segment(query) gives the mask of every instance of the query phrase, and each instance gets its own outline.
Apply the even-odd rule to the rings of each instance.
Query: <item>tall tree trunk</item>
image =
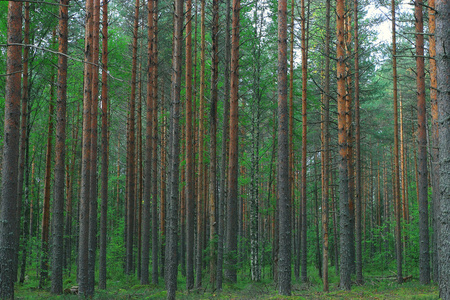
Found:
[[[296,219],[295,206],[294,171],[295,164],[294,145],[293,139],[294,133],[294,108],[293,110],[294,104],[293,105],[294,98],[293,94],[294,88],[294,11],[295,1],[291,0],[291,12],[290,35],[290,45],[289,80],[289,150],[289,179],[290,199],[292,207],[292,226],[293,230],[292,231],[296,233],[293,238],[294,248],[294,257],[297,258],[295,262],[294,273],[296,278],[299,279],[300,257],[300,249],[296,246],[300,244],[300,230],[296,230],[296,226],[295,221]],[[300,222],[301,225],[301,219]]]
[[[79,213],[79,239],[78,268],[79,296],[89,296],[88,283],[88,252],[89,232],[90,188],[90,170],[91,148],[91,140],[90,129],[91,125],[90,118],[92,86],[92,75],[93,69],[91,64],[93,55],[93,4],[93,0],[86,0],[86,13],[85,52],[85,56],[84,75],[83,113],[83,126],[82,149],[81,176],[80,204]]]
[[[192,95],[192,18],[191,20],[193,6],[192,5],[192,0],[188,0],[186,3],[186,104],[186,166],[185,170],[186,186],[186,204],[187,208],[186,221],[186,289],[191,290],[194,286],[194,242],[195,208],[194,190],[195,188],[194,178],[195,174],[194,169],[193,142],[193,130]]]
[[[402,273],[402,254],[401,231],[401,218],[399,182],[399,164],[398,141],[398,119],[397,96],[397,69],[396,46],[396,31],[395,0],[392,0],[391,5],[392,34],[392,38],[393,74],[393,92],[394,114],[394,176],[395,183],[393,187],[394,189],[394,201],[396,221],[396,227],[395,235],[396,245],[397,267],[397,282],[401,284],[403,280]]]
[[[100,232],[100,244],[99,267],[99,289],[106,289],[106,277],[107,265],[106,261],[107,245],[107,222],[108,200],[108,121],[108,78],[107,74],[108,68],[108,0],[103,0],[102,21],[102,91],[101,95],[102,103],[102,118],[101,141],[102,146],[101,175],[101,209]]]
[[[239,101],[238,97],[239,89],[239,50],[240,28],[240,0],[233,0],[232,7],[233,12],[232,17],[231,60],[231,76],[230,99],[230,135],[228,171],[227,216],[227,230],[226,247],[227,251],[226,270],[225,276],[233,283],[237,283],[237,249],[238,217],[238,128],[238,113]]]
[[[153,111],[153,81],[153,46],[154,12],[154,0],[148,0],[148,16],[147,20],[148,24],[148,43],[147,64],[148,70],[147,74],[146,107],[147,109],[146,114],[145,165],[144,200],[143,209],[142,232],[142,240],[141,269],[141,276],[140,281],[143,286],[149,284],[150,240],[150,229],[151,207],[152,201],[151,197],[152,173],[152,158],[153,152],[152,145]],[[158,245],[152,244],[152,248]]]
[[[152,69],[151,75],[153,76],[152,82],[153,86],[152,109],[153,124],[152,129],[152,174],[150,177],[152,181],[151,188],[152,186],[152,284],[158,284],[158,204],[157,200],[158,196],[157,182],[157,165],[158,159],[157,150],[158,140],[157,136],[158,116],[157,102],[158,96],[158,67],[157,44],[158,6],[158,0],[153,0],[153,27],[152,43],[151,47],[152,51],[151,55]]]
[[[422,10],[422,0],[419,0],[415,2],[415,7],[416,51],[417,85],[418,132],[418,157],[419,161],[418,165],[419,177],[418,183],[419,191],[419,238],[420,242],[419,257],[419,279],[422,284],[430,284],[429,242],[428,211],[428,187],[427,152],[426,113],[425,90],[424,57],[423,15]]]
[[[126,274],[132,274],[134,270],[133,254],[134,238],[135,200],[135,168],[136,168],[134,156],[135,150],[135,111],[136,89],[137,67],[137,50],[139,13],[140,1],[136,0],[135,5],[134,23],[132,47],[132,66],[131,87],[130,104],[129,108],[130,110],[128,139],[129,139],[128,151],[129,155],[128,170],[128,194],[127,217],[127,224],[126,257]]]
[[[204,186],[203,182],[204,170],[204,107],[205,95],[204,97],[205,89],[205,46],[206,48],[205,39],[205,0],[201,0],[201,59],[200,82],[200,104],[199,129],[198,127],[199,134],[198,157],[199,157],[198,164],[198,176],[197,207],[197,244],[196,267],[196,287],[198,288],[202,286],[202,253],[203,249],[202,236],[204,226],[203,225],[203,216],[202,218],[203,210],[203,194]]]
[[[216,233],[217,229],[216,212],[217,175],[217,111],[218,89],[218,65],[219,59],[218,55],[219,47],[218,41],[219,23],[219,0],[213,0],[212,41],[212,52],[211,75],[211,90],[210,113],[210,146],[209,165],[210,169],[209,174],[209,198],[210,238],[210,282],[214,288],[215,283],[216,269]]]
[[[329,215],[328,217],[329,179],[329,163],[330,159],[329,142],[329,117],[330,83],[330,8],[330,0],[326,0],[326,30],[325,53],[325,71],[324,94],[323,112],[324,112],[322,131],[322,143],[323,147],[322,151],[323,155],[322,178],[322,220],[323,242],[323,272],[322,276],[324,288],[324,292],[329,292],[328,273],[328,223]]]
[[[17,185],[19,150],[19,139],[20,135],[19,131],[20,111],[22,63],[22,47],[18,45],[7,47],[7,68],[6,73],[10,75],[6,77],[5,109],[4,126],[4,135],[10,137],[4,140],[3,147],[2,176],[2,186],[0,208],[0,276],[0,298],[7,299],[14,299],[14,283],[16,280],[14,266],[9,262],[14,261],[16,255],[17,243],[15,236],[11,236],[10,232],[15,232],[18,225],[16,212],[17,210]],[[7,39],[8,43],[13,43],[20,44],[22,41],[22,2],[9,1],[8,6],[8,24]]]
[[[440,229],[439,249],[438,251],[444,255],[439,255],[439,264],[441,268],[439,268],[439,279],[440,297],[443,299],[450,299],[450,283],[447,278],[450,278],[450,257],[444,254],[450,253],[450,244],[447,239],[450,234],[450,201],[447,201],[450,197],[450,164],[448,163],[450,155],[450,89],[450,59],[448,53],[448,49],[450,49],[450,33],[447,26],[450,22],[450,4],[448,1],[436,0],[436,10],[438,13],[436,16],[436,55],[437,77],[437,98],[440,117],[439,140],[440,178],[440,199],[448,199],[441,202],[438,228]],[[447,237],[446,242],[442,237]]]
[[[288,168],[289,159],[288,122],[287,91],[287,0],[281,0],[278,4],[278,158],[277,195],[279,203],[279,245],[278,282],[280,295],[291,295],[291,238],[289,188]]]
[[[48,277],[48,260],[49,238],[50,216],[50,196],[51,174],[51,167],[52,145],[53,130],[54,98],[54,89],[53,85],[54,79],[54,75],[52,75],[50,85],[51,83],[50,91],[49,108],[48,131],[47,143],[46,156],[46,164],[44,184],[44,196],[42,218],[41,245],[41,255],[40,268],[39,287],[42,289]]]
[[[88,277],[88,294],[92,295],[94,293],[95,277],[95,271],[97,247],[97,221],[98,201],[97,166],[97,139],[98,133],[97,129],[98,111],[98,78],[99,70],[98,66],[99,58],[99,40],[100,4],[100,0],[94,0],[93,17],[93,38],[92,79],[91,126],[91,153],[90,176],[90,198],[89,221],[89,232]]]
[[[167,299],[175,299],[175,295],[177,287],[177,275],[178,271],[177,264],[177,250],[178,210],[179,193],[180,133],[180,102],[182,46],[183,37],[182,33],[183,29],[183,0],[175,0],[174,23],[173,56],[172,64],[171,104],[171,144],[170,149],[171,153],[170,162],[170,195],[167,213],[167,229],[166,250],[165,273],[166,277]]]
[[[26,162],[26,157],[28,154],[28,131],[27,126],[29,121],[28,118],[29,94],[28,73],[29,47],[24,47],[23,56],[23,68],[22,75],[23,81],[22,88],[21,103],[20,144],[18,179],[17,220],[21,220],[21,210],[24,193],[27,193],[26,188],[23,187],[25,173],[29,174],[29,168]],[[24,44],[26,45],[30,43],[29,37],[30,27],[30,6],[29,2],[25,2],[24,31]],[[24,275],[26,265],[27,247],[28,242],[27,238],[26,222],[24,222],[24,233],[22,249],[22,259],[24,262],[20,280],[22,284],[25,274]],[[21,226],[19,221],[16,230],[16,240],[19,244],[20,238],[19,230]],[[18,269],[18,267],[14,267],[14,271]],[[19,251],[17,250],[16,255],[17,256]],[[15,279],[18,276],[14,276]]]
[[[359,41],[358,8],[358,0],[354,0],[354,74],[354,89],[355,111],[355,185],[355,244],[356,278],[357,284],[363,284],[362,266],[361,221],[361,152],[360,147],[361,143],[360,132],[360,113],[359,82]]]
[[[307,157],[307,57],[306,24],[305,4],[305,0],[301,0],[301,31],[302,65],[302,172],[301,170],[302,175],[301,182],[302,180],[301,191],[301,222],[302,226],[301,239],[301,281],[303,282],[307,282],[307,216],[306,208],[307,198],[306,190]]]
[[[224,111],[222,133],[222,148],[220,168],[221,173],[220,178],[218,211],[218,236],[217,269],[216,281],[217,281],[217,290],[222,290],[223,274],[223,264],[225,224],[225,209],[227,169],[227,160],[229,129],[230,99],[230,74],[231,52],[231,41],[230,37],[231,19],[231,0],[226,0],[226,18],[225,41],[225,61],[224,84]]]
[[[437,89],[436,56],[436,39],[435,35],[436,23],[435,0],[430,0],[428,3],[429,7],[428,11],[429,21],[429,30],[430,34],[429,38],[430,70],[430,86],[431,113],[432,121],[432,149],[431,153],[432,159],[431,163],[432,181],[432,215],[433,237],[432,239],[433,243],[432,247],[433,251],[432,265],[433,271],[433,278],[437,283],[439,280],[439,255],[438,250],[439,238],[438,217],[440,210],[440,200],[439,196],[440,192],[439,183],[439,133],[439,113],[437,99]]]
[[[63,244],[64,218],[65,160],[66,124],[66,109],[67,87],[67,57],[63,55],[67,53],[68,43],[68,8],[69,0],[61,0],[59,8],[59,47],[58,51],[63,54],[58,56],[57,108],[56,125],[55,158],[55,170],[54,197],[52,214],[53,218],[52,227],[52,284],[51,291],[55,294],[61,294],[63,290],[62,270],[63,266]]]
[[[344,17],[345,5],[344,0],[338,0],[336,9],[337,11],[337,40],[338,40],[336,52],[337,52],[337,86],[338,92],[338,139],[340,160],[339,161],[339,189],[340,197],[339,201],[340,215],[340,252],[341,256],[340,267],[340,288],[346,290],[350,290],[351,286],[351,246],[351,233],[352,229],[350,217],[349,204],[349,196],[348,183],[349,179],[348,168],[348,138],[346,114],[346,85],[345,80],[346,76],[345,63],[345,36]]]

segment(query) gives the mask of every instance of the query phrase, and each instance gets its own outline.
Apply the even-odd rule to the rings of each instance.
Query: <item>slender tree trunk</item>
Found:
[[[396,231],[395,235],[396,245],[397,267],[397,282],[401,284],[403,280],[402,273],[402,254],[401,231],[401,220],[400,216],[401,211],[400,207],[399,174],[398,132],[398,119],[397,96],[397,69],[396,46],[396,31],[395,0],[392,0],[391,6],[392,34],[392,44],[393,66],[393,92],[394,114],[394,175],[395,183],[393,188],[395,189],[393,194],[394,196],[394,200],[396,220]]]
[[[50,216],[50,195],[51,173],[52,140],[53,134],[53,125],[54,103],[53,105],[54,97],[54,89],[53,85],[54,79],[54,75],[52,75],[51,80],[49,107],[48,132],[47,142],[46,159],[46,164],[44,184],[44,197],[42,217],[41,247],[41,258],[40,267],[39,288],[42,289],[48,277],[48,260],[49,238]]]
[[[340,252],[341,256],[340,267],[340,288],[346,290],[350,290],[351,286],[351,246],[351,224],[349,206],[349,198],[348,183],[349,179],[348,168],[348,138],[346,114],[346,88],[345,80],[346,76],[345,63],[345,38],[344,15],[345,5],[344,0],[338,0],[336,9],[337,11],[337,65],[338,109],[338,139],[340,160],[339,161],[339,189],[340,197],[339,201],[340,215]]]
[[[174,23],[173,56],[172,67],[172,73],[171,96],[172,105],[171,110],[171,144],[170,149],[171,153],[170,162],[170,196],[168,205],[167,216],[168,223],[167,226],[166,252],[165,270],[167,294],[167,299],[175,299],[175,295],[177,288],[177,275],[178,271],[177,264],[177,241],[178,219],[179,183],[180,125],[180,105],[181,73],[182,45],[183,37],[182,33],[183,29],[183,0],[175,0]]]
[[[361,143],[360,130],[360,113],[359,82],[359,36],[358,13],[358,0],[354,0],[354,74],[354,89],[355,111],[355,194],[355,241],[356,245],[355,250],[356,272],[356,277],[357,284],[363,284],[362,265],[361,223],[361,152],[360,147]]]
[[[101,137],[102,149],[101,172],[101,209],[100,232],[100,244],[99,267],[99,289],[106,289],[107,261],[106,263],[107,243],[107,223],[108,201],[108,122],[108,78],[107,74],[108,68],[108,0],[103,0],[102,31],[102,91],[101,95],[102,103],[102,122]]]
[[[83,106],[83,126],[82,149],[80,202],[79,215],[79,239],[78,268],[78,273],[79,295],[83,297],[89,296],[88,283],[88,255],[89,227],[90,177],[91,142],[90,127],[91,125],[90,118],[92,86],[92,76],[93,69],[91,64],[87,63],[84,66],[84,83]],[[85,42],[85,62],[92,62],[93,52],[93,36],[92,32],[93,24],[93,0],[86,0],[86,23]]]
[[[17,220],[21,220],[21,210],[24,193],[27,193],[23,186],[25,173],[29,174],[29,168],[26,164],[26,155],[28,155],[28,133],[27,126],[29,121],[28,119],[29,91],[28,77],[29,77],[28,65],[29,53],[29,47],[24,47],[23,56],[23,70],[22,72],[23,76],[21,104],[20,143],[18,178]],[[24,44],[29,44],[30,18],[30,6],[29,2],[25,2],[24,31]],[[22,253],[23,261],[26,261],[28,241],[26,235],[28,230],[24,230],[24,233],[22,249]],[[18,244],[20,241],[20,235],[19,233],[21,225],[19,221],[16,230],[16,240]],[[23,272],[21,272],[20,282],[23,283],[22,275],[24,279],[25,274],[24,273],[26,264],[23,264]],[[24,229],[25,229],[26,222],[24,222]],[[18,250],[15,255],[18,256]],[[14,270],[19,269],[16,266]],[[1,161],[0,163],[0,169],[1,167]],[[15,279],[18,276],[14,276]]]
[[[429,39],[430,69],[430,86],[431,113],[432,121],[432,145],[433,147],[431,152],[432,160],[431,164],[432,180],[432,197],[433,205],[432,203],[433,211],[432,223],[433,229],[433,246],[432,244],[433,254],[432,264],[433,270],[433,278],[437,283],[439,280],[439,255],[438,250],[439,238],[438,217],[440,210],[440,200],[439,196],[440,192],[439,185],[439,124],[438,126],[439,113],[437,99],[437,89],[436,56],[436,39],[435,35],[436,23],[435,0],[430,0],[428,3],[429,7],[428,11],[429,21],[429,29],[430,35]]]
[[[219,0],[213,0],[212,41],[212,52],[211,75],[211,90],[210,113],[210,152],[209,161],[210,165],[209,180],[209,198],[210,238],[210,282],[214,289],[216,272],[216,235],[217,231],[216,208],[217,180],[217,112],[218,90],[218,65],[219,59],[218,55],[219,47],[218,41],[219,25]]]
[[[278,276],[279,294],[289,296],[291,293],[291,238],[289,188],[288,168],[289,159],[288,122],[287,91],[287,0],[281,0],[278,4],[278,162],[277,195],[279,203],[279,251]]]
[[[436,55],[437,77],[437,99],[438,105],[440,126],[439,131],[439,148],[440,170],[440,199],[448,201],[441,201],[440,206],[439,224],[438,227],[440,229],[438,251],[443,254],[439,256],[439,279],[440,297],[443,299],[450,299],[450,283],[447,278],[450,278],[450,257],[446,254],[450,253],[450,244],[448,240],[450,233],[450,201],[447,200],[450,198],[450,164],[448,163],[450,155],[450,89],[449,91],[450,83],[450,59],[448,53],[448,49],[450,49],[450,33],[447,26],[450,22],[450,4],[448,1],[436,0],[436,10],[438,13],[436,16]],[[448,237],[446,242],[443,238]]]
[[[192,0],[188,0],[186,3],[186,103],[186,160],[185,174],[186,182],[186,204],[187,208],[186,221],[186,289],[191,290],[194,286],[194,242],[195,208],[194,190],[195,188],[194,178],[195,174],[194,169],[193,142],[194,135],[193,137],[192,98],[192,21],[191,19],[193,6],[192,5]]]
[[[61,294],[63,291],[62,271],[63,265],[63,244],[64,218],[65,160],[66,124],[66,109],[67,87],[67,57],[64,55],[59,55],[58,60],[57,104],[55,155],[55,170],[54,197],[52,214],[53,218],[52,227],[52,286],[51,291],[55,294]],[[59,8],[59,47],[58,51],[63,54],[67,54],[68,42],[68,0],[61,0]]]
[[[238,97],[239,89],[239,50],[240,28],[240,0],[233,0],[232,7],[233,12],[232,17],[231,62],[231,76],[230,99],[230,134],[228,176],[227,227],[226,250],[227,248],[226,271],[225,275],[232,283],[237,283],[237,253],[238,213],[238,107],[239,101]]]
[[[423,13],[422,12],[422,0],[416,0],[415,6],[416,50],[417,85],[418,132],[418,138],[419,178],[418,182],[419,192],[419,235],[420,245],[419,262],[420,282],[423,284],[430,284],[429,242],[428,211],[428,189],[427,150],[426,115],[425,88],[424,59]]]
[[[301,25],[302,71],[302,172],[302,179],[301,193],[302,197],[301,201],[301,222],[302,226],[301,239],[301,282],[307,282],[308,278],[307,277],[307,218],[306,205],[307,201],[306,197],[306,178],[307,164],[306,160],[307,152],[307,57],[306,24],[305,4],[305,0],[301,0]]]
[[[149,284],[149,273],[150,251],[150,219],[152,199],[151,200],[152,170],[152,159],[153,151],[152,146],[153,110],[153,74],[154,67],[152,58],[153,58],[153,40],[154,19],[153,15],[154,11],[154,0],[148,0],[147,4],[148,6],[148,43],[147,64],[148,70],[147,75],[146,114],[145,165],[144,199],[143,210],[142,237],[141,272],[141,276],[140,281],[143,286]],[[152,248],[156,246],[152,242]]]
[[[15,236],[11,237],[11,232],[16,232],[18,224],[16,211],[17,209],[17,187],[19,148],[19,139],[20,135],[19,131],[20,111],[22,63],[22,46],[9,46],[7,49],[7,68],[6,73],[11,75],[6,77],[5,109],[4,126],[4,135],[10,137],[3,142],[2,185],[0,208],[0,276],[0,298],[5,299],[14,299],[14,283],[16,280],[14,266],[10,264],[16,257],[17,242]],[[9,1],[8,6],[8,30],[7,35],[8,43],[15,43],[20,44],[22,41],[22,2]]]
[[[201,0],[201,59],[200,82],[200,99],[199,134],[198,157],[199,157],[198,164],[198,175],[197,208],[197,244],[196,267],[196,281],[195,286],[198,288],[202,286],[202,257],[203,245],[202,241],[203,225],[203,216],[202,218],[203,210],[203,192],[204,186],[203,182],[204,170],[204,135],[203,137],[204,129],[204,107],[205,95],[204,97],[205,89],[205,46],[206,48],[205,39],[205,0]]]
[[[133,251],[134,241],[135,197],[135,168],[136,168],[134,156],[135,150],[135,110],[137,67],[137,50],[139,11],[140,4],[139,0],[136,0],[135,5],[134,24],[132,48],[133,53],[132,66],[131,88],[130,105],[129,130],[128,135],[129,141],[128,152],[130,156],[128,164],[128,195],[127,218],[127,225],[126,258],[126,273],[130,275],[134,272]]]
[[[97,139],[98,133],[97,129],[98,111],[98,78],[99,70],[98,66],[99,58],[99,39],[100,9],[100,0],[94,0],[93,17],[93,56],[92,60],[93,64],[92,69],[92,81],[91,120],[91,153],[90,176],[90,199],[89,222],[89,232],[88,277],[88,294],[93,295],[95,282],[95,271],[97,247],[97,221],[98,201],[97,166]]]
[[[158,117],[157,101],[158,97],[158,75],[157,77],[158,69],[157,43],[158,7],[158,0],[153,0],[153,27],[152,43],[151,47],[152,51],[151,55],[152,67],[152,71],[151,73],[153,77],[152,82],[153,86],[152,109],[153,124],[152,129],[152,174],[150,177],[152,181],[152,259],[152,284],[158,284],[158,204],[157,200],[158,196],[157,181],[157,165],[158,159],[157,151],[158,139],[157,135]]]
[[[218,241],[217,264],[217,273],[216,278],[218,291],[222,289],[223,273],[223,264],[225,224],[225,210],[227,167],[227,160],[229,129],[230,99],[230,74],[231,52],[231,41],[230,37],[231,19],[231,0],[226,0],[226,18],[225,41],[225,56],[224,93],[224,111],[222,133],[222,148],[220,168],[221,175],[220,176],[219,197]]]
[[[323,113],[324,112],[322,132],[323,157],[322,176],[322,220],[323,242],[323,278],[324,292],[329,292],[328,273],[328,224],[329,214],[328,210],[329,186],[329,163],[330,159],[329,142],[329,124],[330,76],[330,1],[332,0],[326,0],[326,30],[325,53],[325,75]]]
[[[294,104],[293,105],[294,98],[293,94],[294,88],[294,22],[294,11],[295,1],[291,0],[291,12],[290,35],[290,52],[289,75],[289,144],[289,179],[290,199],[292,207],[292,228],[295,233],[293,237],[294,249],[294,257],[297,256],[297,257],[294,269],[294,274],[297,279],[299,278],[300,248],[295,246],[300,244],[300,231],[296,229],[295,222],[296,218],[295,209],[296,205],[295,204],[294,166],[295,166],[294,144],[293,140],[294,132],[294,108],[293,110]]]

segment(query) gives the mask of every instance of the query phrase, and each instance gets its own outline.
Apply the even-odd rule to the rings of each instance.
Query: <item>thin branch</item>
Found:
[[[14,43],[10,43],[6,44],[0,44],[0,47],[17,46],[28,47],[49,52],[57,55],[61,55],[66,57],[69,59],[83,63],[88,64],[90,64],[99,68],[103,71],[104,70],[101,65],[79,59],[71,56],[67,54],[56,51],[46,48],[30,44]],[[113,79],[118,81],[123,82],[123,80],[118,78],[113,77],[109,72],[107,72],[108,76],[109,76]],[[12,74],[4,74],[6,75],[1,75],[3,76],[7,76]]]

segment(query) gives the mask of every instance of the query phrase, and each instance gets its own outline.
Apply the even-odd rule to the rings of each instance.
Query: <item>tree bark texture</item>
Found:
[[[324,288],[324,292],[329,292],[328,273],[328,253],[329,241],[328,226],[329,214],[328,210],[329,196],[329,163],[330,159],[329,142],[329,104],[330,96],[329,98],[330,88],[330,30],[330,4],[331,0],[326,0],[326,27],[325,56],[325,72],[323,114],[324,112],[323,121],[324,121],[322,129],[323,160],[322,175],[322,221],[323,243],[323,271],[322,275]]]
[[[291,225],[290,214],[291,208],[289,198],[289,173],[288,175],[289,164],[288,118],[287,95],[287,0],[280,0],[278,3],[278,156],[277,189],[277,196],[279,203],[279,249],[278,276],[279,294],[289,296],[291,293]]]
[[[230,135],[229,153],[228,176],[228,188],[227,219],[226,258],[226,278],[235,284],[237,280],[237,244],[238,222],[238,133],[238,113],[239,73],[239,50],[240,28],[240,0],[233,0],[232,7],[232,20],[231,75],[230,104]]]
[[[194,178],[195,174],[194,169],[193,141],[194,137],[193,132],[192,90],[192,18],[191,20],[193,6],[192,5],[192,0],[187,0],[186,3],[186,81],[186,135],[186,166],[185,170],[186,186],[186,205],[187,209],[186,214],[186,289],[191,290],[194,286],[194,239],[195,217],[195,185]]]
[[[84,82],[83,105],[83,125],[82,148],[81,177],[81,183],[79,217],[79,239],[78,262],[78,274],[79,296],[89,296],[88,289],[88,249],[89,236],[90,184],[90,170],[91,148],[91,141],[90,130],[91,124],[90,120],[92,85],[92,65],[88,63],[84,64]],[[93,24],[93,0],[86,0],[86,12],[85,51],[85,61],[91,63],[93,55],[93,36],[92,32]]]
[[[218,90],[218,66],[219,58],[218,54],[219,48],[218,38],[219,28],[219,0],[213,0],[212,6],[213,4],[212,35],[212,51],[211,74],[211,88],[210,113],[210,132],[209,165],[209,191],[208,195],[209,203],[210,239],[210,282],[214,288],[215,283],[216,269],[216,235],[217,231],[216,208],[217,180],[217,112]]]
[[[141,284],[145,285],[149,284],[150,243],[150,233],[151,207],[152,201],[151,197],[152,175],[152,157],[153,153],[152,144],[153,114],[152,108],[153,100],[153,63],[152,59],[153,53],[153,38],[154,20],[153,16],[154,8],[154,1],[152,0],[147,1],[148,9],[148,16],[147,20],[148,24],[148,42],[147,65],[148,70],[147,73],[146,108],[146,115],[145,156],[145,172],[143,208],[142,231],[142,240],[141,269],[141,276],[140,280]],[[155,246],[152,242],[152,247],[156,247]]]
[[[417,135],[418,143],[418,170],[419,176],[418,180],[419,194],[418,203],[419,201],[419,238],[420,242],[419,253],[419,279],[422,284],[430,284],[430,278],[429,240],[428,213],[428,181],[427,158],[427,135],[426,128],[427,124],[426,117],[425,87],[424,52],[423,20],[422,5],[422,0],[415,1],[416,55],[417,87],[418,131]]]
[[[55,172],[54,195],[52,214],[53,218],[52,227],[52,293],[60,295],[63,291],[63,280],[62,276],[63,266],[63,244],[64,222],[64,203],[65,197],[64,193],[65,187],[65,159],[66,125],[66,109],[67,87],[67,57],[59,54],[58,59],[57,106],[56,125],[55,158]],[[68,42],[68,0],[61,0],[59,10],[59,53],[67,54]]]
[[[429,30],[430,34],[429,41],[429,49],[430,59],[429,63],[430,73],[430,94],[432,125],[431,129],[432,131],[431,135],[432,145],[431,155],[432,189],[432,217],[433,235],[432,242],[433,256],[432,261],[433,277],[434,281],[439,281],[439,263],[438,242],[439,238],[438,217],[440,210],[440,200],[439,196],[440,192],[439,185],[439,126],[439,113],[437,99],[437,90],[436,57],[436,44],[435,31],[436,25],[435,0],[430,0],[428,3],[429,7],[428,11],[429,21]]]
[[[99,59],[99,43],[100,9],[100,0],[94,0],[93,17],[93,43],[92,74],[91,115],[91,153],[90,176],[90,198],[89,221],[89,229],[88,278],[88,294],[94,295],[95,275],[96,258],[97,248],[97,224],[98,220],[97,216],[98,206],[97,158],[98,132],[98,88],[99,79],[98,81],[99,69],[98,65]]]
[[[307,196],[306,190],[307,152],[307,55],[306,26],[305,0],[301,0],[301,31],[302,65],[302,172],[301,170],[302,175],[301,179],[302,183],[301,188],[301,225],[302,223],[301,232],[301,248],[300,252],[301,256],[301,282],[307,282],[307,214],[306,210]]]
[[[19,151],[19,139],[20,135],[19,130],[20,112],[22,61],[22,46],[9,46],[7,49],[6,73],[11,75],[6,77],[5,109],[4,126],[3,156],[2,167],[2,188],[1,192],[2,200],[0,204],[0,284],[0,299],[14,299],[14,283],[16,280],[14,277],[14,265],[10,263],[15,259],[17,248],[17,242],[14,237],[18,226],[16,214],[17,206],[17,183]],[[22,41],[22,2],[9,1],[8,8],[8,28],[7,37],[8,43],[15,43],[20,44]]]
[[[175,295],[177,287],[177,275],[178,271],[177,264],[177,250],[178,212],[179,190],[180,138],[180,127],[181,103],[180,99],[181,81],[182,47],[183,37],[182,33],[183,29],[183,0],[175,0],[174,23],[173,53],[172,68],[171,99],[172,104],[171,111],[171,144],[170,149],[171,153],[170,162],[170,193],[167,214],[167,226],[166,253],[165,270],[167,294],[167,299],[175,299]]]
[[[108,200],[108,78],[107,74],[108,68],[108,0],[103,0],[102,21],[102,90],[101,94],[102,106],[102,115],[101,144],[102,148],[101,171],[101,209],[100,232],[100,242],[99,265],[99,289],[106,289],[106,280],[107,264],[106,260],[107,248],[107,222]]]
[[[337,47],[336,51],[337,55],[337,83],[338,105],[338,133],[339,155],[339,191],[340,197],[339,201],[340,215],[340,252],[341,256],[340,265],[340,288],[346,290],[350,290],[351,286],[351,246],[351,234],[352,228],[351,224],[349,206],[348,175],[348,138],[346,130],[347,126],[346,115],[346,88],[345,47],[345,36],[344,17],[345,5],[344,0],[337,0],[337,4],[336,8],[337,12]]]
[[[396,255],[397,261],[397,282],[401,284],[403,280],[402,271],[402,258],[401,225],[401,217],[400,192],[399,187],[400,183],[399,178],[399,164],[398,141],[398,129],[397,86],[397,68],[396,45],[396,31],[395,0],[392,0],[391,5],[392,34],[392,47],[393,65],[392,63],[393,71],[393,94],[394,116],[394,177],[395,183],[393,187],[394,191],[393,193],[394,199],[396,225],[395,230]]]
[[[446,300],[450,299],[450,283],[447,278],[450,278],[450,256],[445,254],[450,253],[450,241],[448,237],[450,236],[450,138],[450,56],[449,52],[450,46],[450,33],[448,24],[450,23],[450,2],[443,0],[436,0],[436,10],[438,13],[436,16],[436,55],[437,77],[437,98],[439,113],[439,142],[440,176],[440,197],[441,201],[439,219],[440,238],[438,251],[443,254],[439,256],[440,273],[439,278],[440,297]]]
[[[222,289],[223,276],[223,272],[225,229],[225,213],[226,205],[225,201],[226,197],[227,162],[228,145],[229,129],[230,99],[230,75],[231,53],[231,40],[230,36],[231,20],[231,0],[226,0],[226,18],[225,41],[225,51],[224,92],[224,112],[222,132],[222,145],[221,164],[220,169],[221,173],[219,191],[219,197],[218,241],[217,266],[217,273],[216,278],[218,291]]]

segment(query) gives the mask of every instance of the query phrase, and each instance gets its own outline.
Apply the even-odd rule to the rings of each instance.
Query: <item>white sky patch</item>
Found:
[[[382,22],[375,26],[375,28],[378,34],[378,41],[384,43],[392,43],[392,35],[391,12],[391,6],[377,6],[373,4],[369,4],[366,8],[368,12],[366,18],[382,17]],[[403,0],[398,6],[396,10],[397,19],[400,12],[404,12],[411,8],[411,4],[410,0]]]

